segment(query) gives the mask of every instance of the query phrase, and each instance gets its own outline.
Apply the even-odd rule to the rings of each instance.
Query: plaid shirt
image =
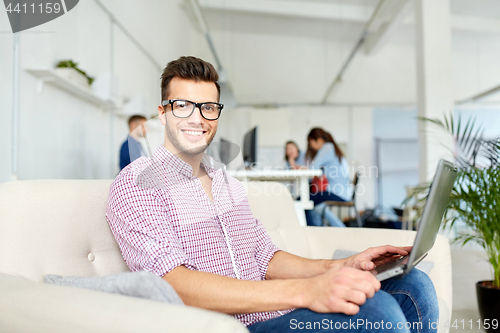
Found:
[[[141,157],[122,170],[110,187],[106,217],[127,265],[133,271],[146,270],[161,277],[176,267],[183,265],[187,268],[244,280],[264,280],[269,262],[278,249],[272,242],[264,227],[252,214],[243,185],[235,179],[227,175],[220,164],[207,155],[203,156],[202,165],[212,181],[212,190],[213,202],[207,196],[198,178],[193,176],[192,167],[160,145],[152,158]],[[243,324],[247,325],[281,316],[282,312],[264,312],[234,315]]]

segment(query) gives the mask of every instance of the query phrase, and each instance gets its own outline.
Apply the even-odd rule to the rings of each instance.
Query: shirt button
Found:
[[[92,262],[95,260],[95,255],[93,253],[89,253],[88,255],[88,259],[91,263]]]

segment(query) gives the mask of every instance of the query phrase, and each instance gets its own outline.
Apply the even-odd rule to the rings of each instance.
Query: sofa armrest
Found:
[[[80,332],[191,332],[242,332],[249,332],[246,328],[234,318],[223,314],[187,306],[172,305],[148,300],[76,288],[49,285],[31,281],[21,277],[0,273],[0,332],[49,332],[53,333]]]

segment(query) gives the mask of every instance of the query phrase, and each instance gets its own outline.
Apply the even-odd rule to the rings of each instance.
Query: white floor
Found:
[[[477,322],[480,318],[477,305],[475,286],[476,282],[482,280],[491,280],[492,278],[489,266],[487,262],[485,253],[477,247],[469,246],[463,247],[456,245],[452,245],[451,253],[452,257],[453,285],[453,310],[451,324],[456,324],[456,326],[450,328],[450,332],[485,332],[478,328]],[[472,320],[472,329],[471,324],[470,320]]]

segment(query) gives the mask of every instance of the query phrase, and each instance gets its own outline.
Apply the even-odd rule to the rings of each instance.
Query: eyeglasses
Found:
[[[196,108],[199,108],[201,114],[204,119],[209,120],[217,120],[220,116],[221,111],[224,105],[219,103],[210,102],[202,103],[197,103],[187,100],[173,99],[171,100],[166,100],[162,101],[162,106],[170,105],[174,116],[180,118],[187,118],[191,116]]]

